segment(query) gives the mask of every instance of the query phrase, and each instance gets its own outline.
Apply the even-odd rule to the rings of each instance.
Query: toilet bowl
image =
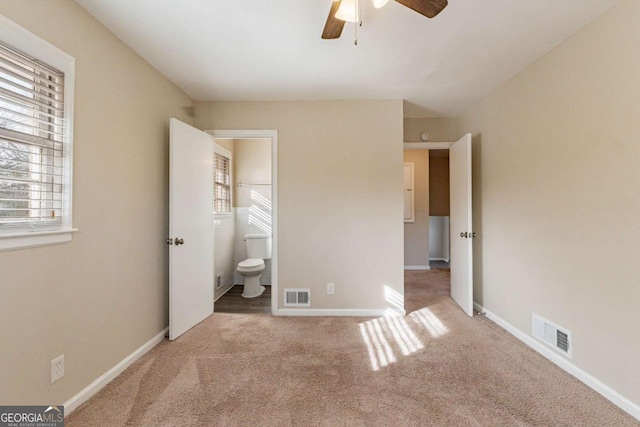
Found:
[[[242,296],[245,298],[254,298],[259,296],[265,291],[265,287],[260,285],[260,277],[265,267],[264,261],[261,259],[247,259],[238,264],[237,270],[244,278],[244,286]]]
[[[247,255],[247,259],[237,264],[237,270],[244,278],[244,287],[242,296],[246,298],[254,298],[259,296],[265,291],[265,287],[260,284],[260,277],[265,268],[265,264],[264,260],[271,259],[272,252],[271,243],[271,236],[264,234],[250,234],[245,236],[245,244]]]

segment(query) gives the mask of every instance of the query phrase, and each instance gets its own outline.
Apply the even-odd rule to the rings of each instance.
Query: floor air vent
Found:
[[[571,357],[571,332],[533,313],[533,336],[539,339],[549,346],[569,357]]]
[[[284,289],[284,306],[310,307],[310,289]]]

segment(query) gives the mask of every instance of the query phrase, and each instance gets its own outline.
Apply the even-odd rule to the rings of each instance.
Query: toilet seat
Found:
[[[260,259],[248,259],[243,261],[238,264],[237,269],[240,272],[244,271],[247,272],[251,272],[260,271],[264,269],[265,265],[264,260]]]

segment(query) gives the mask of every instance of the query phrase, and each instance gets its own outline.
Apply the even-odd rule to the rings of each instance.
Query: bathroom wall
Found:
[[[235,284],[235,273],[236,269],[235,256],[235,243],[236,231],[235,208],[232,207],[231,214],[220,214],[215,216],[214,225],[214,274],[215,276],[214,299],[217,299]],[[234,155],[234,139],[216,139],[215,143],[221,147],[231,152],[233,162]],[[219,285],[218,281],[218,276],[223,274]],[[232,203],[235,194],[232,190]],[[232,171],[232,180],[233,178],[233,169]]]
[[[405,267],[415,269],[421,267],[428,270],[429,262],[429,150],[404,150],[404,162],[414,162],[414,185],[415,221],[411,223],[404,223],[404,263]]]
[[[270,139],[235,139],[234,144],[234,155],[233,159],[235,206],[235,244],[234,261],[236,265],[247,258],[245,247],[244,236],[248,234],[271,234],[272,230],[271,219],[271,209],[272,193],[271,188],[272,178],[271,143]],[[271,260],[265,260],[265,269],[260,279],[262,285],[271,285]],[[244,277],[234,269],[236,284],[244,284]]]
[[[235,272],[236,268],[235,257],[236,230],[234,209],[232,209],[232,213],[228,215],[216,215],[214,222],[214,266],[215,282],[214,299],[217,299],[225,293],[235,282]],[[218,275],[223,274],[220,283],[218,283]]]

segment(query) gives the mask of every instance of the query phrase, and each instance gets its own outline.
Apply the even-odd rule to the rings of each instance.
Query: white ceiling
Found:
[[[340,39],[323,41],[320,37],[332,0],[75,0],[84,8],[156,68],[198,101],[257,100],[380,99],[405,99],[405,117],[455,117],[466,109],[615,4],[619,0],[449,0],[449,5],[440,15],[430,20],[393,1],[381,9],[374,9],[369,0],[362,0],[363,27],[359,28],[359,46],[354,46],[354,24],[347,23]]]

